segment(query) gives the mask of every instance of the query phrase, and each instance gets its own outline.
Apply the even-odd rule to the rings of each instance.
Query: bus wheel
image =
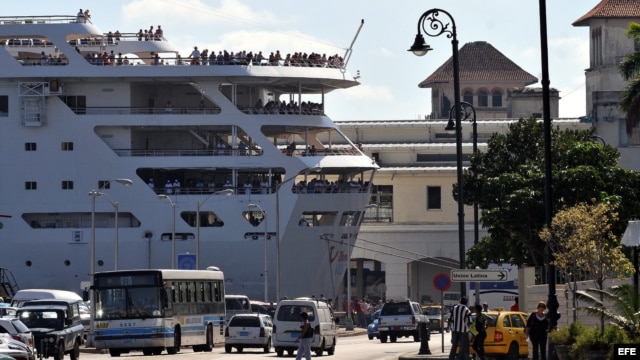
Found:
[[[280,348],[275,348],[276,353],[278,357],[282,357],[284,353],[284,350]]]
[[[161,348],[155,348],[152,350],[152,354],[155,355],[161,355],[163,350],[165,349]]]
[[[181,343],[181,339],[180,330],[177,326],[174,330],[174,342],[173,347],[168,347],[167,349],[167,353],[171,355],[174,355],[178,353],[180,349]]]
[[[202,351],[206,352],[210,352],[212,351],[214,346],[212,326],[210,324],[207,328],[206,335],[206,344],[202,346]]]
[[[152,349],[144,348],[142,351],[143,355],[146,356],[151,356],[153,353]]]
[[[110,356],[113,357],[118,357],[122,354],[121,353],[119,350],[115,349],[109,349]]]

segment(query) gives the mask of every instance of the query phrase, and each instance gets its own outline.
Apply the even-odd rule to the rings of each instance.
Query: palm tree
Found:
[[[619,65],[619,67],[622,77],[629,83],[621,95],[620,108],[626,114],[625,121],[627,134],[631,135],[632,131],[640,124],[640,50],[626,56]],[[633,39],[636,43],[640,43],[640,23],[631,22],[628,27],[626,33],[629,38]]]
[[[582,291],[577,291],[575,294],[578,300],[586,303],[590,306],[579,308],[586,312],[591,315],[598,315],[624,329],[632,340],[636,337],[640,328],[640,306],[637,305],[639,295],[632,285],[626,284],[622,285],[614,286],[607,290],[592,288]]]

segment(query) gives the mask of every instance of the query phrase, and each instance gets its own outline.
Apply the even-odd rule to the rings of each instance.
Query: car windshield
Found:
[[[439,308],[431,308],[429,307],[424,309],[424,314],[429,315],[431,315],[440,316],[441,312],[441,309]]]
[[[290,321],[301,322],[300,313],[303,311],[307,313],[308,317],[308,321],[313,322],[315,319],[315,313],[312,307],[308,306],[296,305],[281,305],[276,316],[278,321]]]
[[[28,327],[21,321],[17,319],[16,319],[9,320],[13,326],[17,331],[19,333],[25,333],[30,331]]]
[[[52,328],[58,330],[64,329],[64,322],[65,316],[63,311],[45,310],[35,310],[33,311],[25,310],[19,312],[19,318],[29,329],[38,328]]]

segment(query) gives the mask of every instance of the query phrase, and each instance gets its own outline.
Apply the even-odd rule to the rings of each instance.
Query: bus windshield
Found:
[[[165,289],[151,287],[137,288],[133,287],[128,288],[102,289],[96,293],[96,319],[115,319],[138,318],[160,317],[164,316],[162,310],[166,307],[165,300],[167,296],[161,296]]]

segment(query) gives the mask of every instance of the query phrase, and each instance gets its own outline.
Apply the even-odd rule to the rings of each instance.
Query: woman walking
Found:
[[[546,312],[546,305],[544,301],[538,302],[536,312],[532,312],[528,318],[525,330],[533,346],[532,360],[539,360],[538,354],[540,354],[540,359],[546,360],[546,354],[547,332],[549,323],[546,317],[545,310]]]

